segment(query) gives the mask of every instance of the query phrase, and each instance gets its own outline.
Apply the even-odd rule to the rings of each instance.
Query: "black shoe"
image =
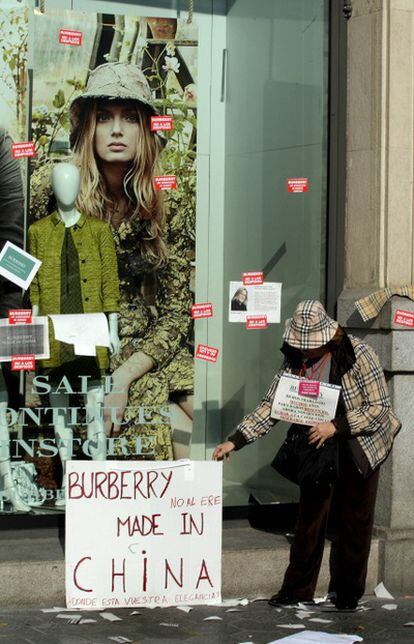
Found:
[[[297,606],[298,602],[302,603],[311,604],[314,602],[311,600],[302,600],[298,598],[291,595],[280,592],[271,597],[267,604],[273,606],[278,607]]]
[[[340,597],[341,596],[334,598],[333,602],[337,609],[343,611],[352,611],[356,610],[356,609],[358,605],[358,599],[354,598],[350,598]]]

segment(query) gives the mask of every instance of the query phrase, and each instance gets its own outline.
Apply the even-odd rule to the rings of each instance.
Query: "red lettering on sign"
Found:
[[[213,585],[210,579],[206,564],[204,559],[203,558],[199,575],[196,586],[196,589],[198,589],[199,585],[202,580],[208,580],[209,583],[212,588],[214,586]]]
[[[202,344],[198,344],[196,352],[195,357],[202,360],[215,363],[218,357],[219,349]]]
[[[243,285],[258,285],[263,284],[264,278],[263,272],[245,272],[242,277]]]
[[[165,583],[164,585],[165,589],[168,589],[168,575],[169,573],[174,580],[177,585],[182,588],[183,586],[183,558],[180,558],[180,568],[179,579],[175,576],[173,572],[167,559],[165,559]]]
[[[15,159],[32,157],[36,156],[35,146],[34,142],[23,142],[19,143],[12,143],[12,157]]]
[[[32,323],[32,309],[15,309],[8,311],[8,320],[10,325],[17,324],[27,324]]]
[[[246,319],[246,328],[249,329],[266,329],[268,326],[267,318],[266,314],[261,316],[247,316]]]
[[[151,116],[151,132],[158,131],[169,131],[173,130],[173,116]]]
[[[194,304],[191,308],[191,315],[192,319],[196,319],[213,317],[213,307],[212,303],[200,303]]]
[[[414,327],[414,312],[397,309],[394,316],[394,323],[400,325],[410,327]]]
[[[65,29],[60,29],[59,36],[59,43],[61,44],[73,46],[82,46],[82,36],[83,36],[81,31]]]
[[[122,561],[122,571],[120,572],[115,572],[115,559],[112,559],[112,575],[111,579],[112,591],[113,593],[115,589],[115,577],[121,577],[122,581],[123,589],[124,594],[126,590],[125,583],[125,557]]]
[[[74,569],[73,578],[74,585],[80,590],[84,592],[92,592],[92,589],[88,589],[83,587],[78,583],[77,579],[77,575],[78,569],[83,562],[87,560],[92,560],[91,556],[87,556],[79,560]]]
[[[17,356],[12,356],[11,365],[11,371],[31,371],[35,369],[35,355],[19,355]]]
[[[174,175],[165,175],[163,176],[156,176],[154,182],[155,180],[155,186],[156,190],[163,190],[174,189],[177,187],[176,176]]]
[[[287,189],[289,193],[301,193],[308,192],[309,186],[309,182],[308,178],[289,178],[287,181]]]

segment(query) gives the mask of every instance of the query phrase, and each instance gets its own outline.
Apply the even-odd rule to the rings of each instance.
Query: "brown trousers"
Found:
[[[363,478],[353,461],[346,444],[341,444],[340,449],[340,458],[339,481],[328,497],[323,498],[314,494],[308,489],[301,489],[299,509],[294,538],[290,552],[290,562],[286,572],[281,592],[303,601],[307,601],[313,599],[322,560],[327,526],[328,516],[333,514],[336,536],[332,543],[330,558],[330,581],[329,592],[335,592],[339,597],[360,599],[364,592],[371,541],[379,473],[379,467],[367,478]]]

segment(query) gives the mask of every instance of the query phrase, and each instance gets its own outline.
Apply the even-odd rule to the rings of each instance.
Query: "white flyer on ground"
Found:
[[[320,382],[319,394],[315,396],[304,395],[299,393],[299,384],[303,379],[291,374],[285,373],[281,377],[276,390],[271,412],[271,417],[282,421],[310,426],[324,422],[328,422],[335,418],[336,410],[341,389],[341,386]]]
[[[245,323],[248,316],[267,316],[267,323],[280,323],[281,311],[281,297],[282,283],[268,282],[256,285],[245,285],[241,282],[231,281],[229,289],[229,322],[238,322]]]
[[[83,314],[49,315],[53,323],[55,339],[70,344],[74,345],[76,355],[96,356],[95,346],[99,346],[110,347],[110,342],[107,316],[103,313],[86,313]]]

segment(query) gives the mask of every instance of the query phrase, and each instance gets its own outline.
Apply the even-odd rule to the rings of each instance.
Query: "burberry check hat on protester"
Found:
[[[283,338],[289,345],[295,348],[303,350],[318,348],[330,342],[334,337],[339,326],[337,322],[328,316],[322,304],[317,300],[306,300],[299,303],[292,318],[286,320],[285,332]]]

